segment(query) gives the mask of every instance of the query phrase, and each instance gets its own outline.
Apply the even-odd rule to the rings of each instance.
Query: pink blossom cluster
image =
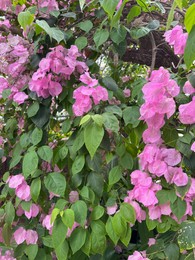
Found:
[[[34,1],[35,3],[33,4],[36,4],[36,2],[39,2],[37,3],[39,8],[46,8],[46,12],[48,12],[48,13],[52,11],[57,10],[59,9],[58,2],[55,0],[38,0],[38,1]]]
[[[136,214],[136,219],[140,222],[141,222],[146,219],[146,214],[145,212],[140,206],[137,202],[141,203],[142,204],[149,209],[154,207],[158,202],[158,200],[156,196],[156,192],[162,189],[161,185],[154,182],[148,173],[138,170],[136,170],[131,173],[131,182],[134,186],[133,190],[129,191],[128,192],[128,196],[124,198],[124,201],[128,203],[134,207]]]
[[[70,49],[66,49],[60,45],[52,49],[51,52],[48,53],[46,57],[41,60],[39,64],[39,69],[33,74],[32,78],[29,83],[30,90],[36,92],[39,97],[47,98],[52,95],[53,97],[57,96],[61,93],[63,89],[61,84],[65,84],[65,80],[69,80],[71,75],[75,73],[83,74],[82,73],[88,70],[87,64],[76,59],[81,56],[76,46],[72,45]]]
[[[27,68],[27,64],[29,63],[29,56],[31,55],[32,51],[31,47],[28,41],[25,40],[19,36],[14,36],[10,34],[6,37],[0,35],[0,71],[1,75],[6,75],[6,78],[0,78],[0,98],[4,89],[11,89],[10,99],[12,99],[19,104],[23,103],[28,97],[22,90],[27,85],[30,78],[29,72],[26,72]]]
[[[170,75],[168,71],[162,67],[158,68],[160,69],[152,72],[150,77],[149,82],[144,85],[142,90],[144,94],[144,98],[145,102],[140,108],[141,118],[139,118],[143,120],[147,123],[148,129],[145,130],[143,134],[143,139],[145,143],[162,143],[160,129],[165,123],[165,119],[164,121],[165,115],[168,119],[174,114],[176,107],[175,102],[173,98],[179,94],[180,90],[179,86],[177,84],[174,80],[170,79]]]
[[[176,55],[180,55],[184,54],[184,52],[188,36],[188,33],[183,33],[183,31],[182,26],[178,25],[171,30],[168,30],[164,35],[166,41],[174,48],[174,52]]]
[[[33,203],[30,207],[30,210],[28,211],[23,210],[21,206],[19,206],[16,212],[16,213],[18,216],[22,216],[24,214],[28,219],[36,217],[39,213],[39,206],[37,206],[37,205]]]
[[[32,230],[26,230],[22,227],[18,228],[14,233],[13,236],[15,240],[18,245],[23,243],[25,241],[27,245],[32,244],[36,244],[38,240],[38,235],[36,231]]]
[[[176,150],[172,148],[167,148],[163,145],[163,141],[161,138],[161,128],[165,123],[165,116],[168,118],[174,114],[175,110],[175,102],[173,98],[178,95],[180,90],[175,81],[171,79],[168,71],[161,67],[159,70],[152,72],[148,83],[144,85],[143,90],[145,103],[142,105],[140,110],[141,114],[141,119],[145,121],[148,127],[149,128],[143,132],[143,139],[146,145],[143,151],[139,156],[140,160],[140,165],[141,171],[138,170],[131,173],[131,182],[134,186],[133,190],[129,191],[127,196],[124,201],[131,204],[135,209],[137,220],[140,222],[145,219],[146,213],[141,208],[138,203],[139,203],[148,208],[148,213],[151,220],[158,219],[160,220],[162,215],[172,216],[173,217],[169,202],[162,205],[158,205],[158,200],[156,196],[156,192],[162,189],[160,182],[153,181],[153,179],[164,177],[167,183],[176,185],[177,186],[186,186],[189,180],[187,175],[178,165],[181,161],[181,154]],[[185,215],[191,215],[191,208],[190,201],[186,196],[187,209]]]
[[[0,259],[3,260],[15,260],[17,259],[13,257],[13,251],[9,250],[6,250],[5,254],[2,254],[2,250],[0,247]]]
[[[86,73],[80,76],[80,81],[87,85],[85,86],[81,86],[74,91],[73,96],[73,97],[76,101],[73,106],[73,110],[75,115],[78,116],[82,116],[83,114],[88,112],[92,107],[92,99],[95,105],[96,105],[100,103],[100,101],[107,101],[108,99],[108,93],[106,89],[101,86],[97,86],[98,82],[96,79],[92,79],[87,71]]]
[[[177,165],[181,162],[181,155],[178,151],[173,148],[165,148],[165,147],[154,144],[147,144],[142,152],[139,156],[140,160],[140,165],[142,169],[149,172],[155,177],[155,176],[159,177],[163,176],[169,184],[174,184],[177,186],[185,186],[188,182],[188,177],[186,173],[184,173],[181,167],[174,167]]]
[[[18,175],[11,176],[8,180],[8,184],[9,188],[11,188],[15,189],[15,193],[18,198],[25,201],[29,201],[31,198],[30,191],[30,187],[25,180],[22,174],[18,174]]]

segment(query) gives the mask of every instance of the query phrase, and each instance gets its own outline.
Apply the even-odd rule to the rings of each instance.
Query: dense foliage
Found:
[[[170,1],[128,0],[0,0],[0,8],[0,170],[1,175],[0,186],[1,191],[0,226],[0,259],[10,260],[69,259],[123,259],[136,260],[147,259],[190,260],[194,259],[195,242],[195,126],[195,65],[195,1],[179,0]]]

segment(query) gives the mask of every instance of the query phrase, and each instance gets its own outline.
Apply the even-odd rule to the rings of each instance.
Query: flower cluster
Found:
[[[23,243],[25,240],[27,245],[32,244],[36,244],[38,239],[38,235],[36,231],[32,230],[26,230],[22,227],[18,228],[14,233],[13,236],[15,240],[18,245]]]
[[[47,98],[50,96],[54,97],[59,95],[62,91],[62,87],[61,82],[65,84],[64,80],[69,80],[71,75],[75,72],[80,74],[89,69],[88,68],[85,63],[76,59],[82,55],[80,55],[76,46],[72,45],[70,49],[66,50],[63,46],[59,45],[51,50],[46,57],[41,60],[39,64],[39,69],[34,73],[30,82],[29,81],[29,86],[30,90],[36,92],[39,97]]]
[[[164,35],[166,41],[174,48],[174,52],[176,55],[180,55],[184,54],[184,52],[188,36],[188,33],[183,33],[183,31],[182,26],[178,25],[171,30],[166,31]]]
[[[81,116],[85,113],[89,111],[92,107],[92,98],[95,105],[96,105],[100,103],[100,101],[107,101],[108,99],[108,93],[106,89],[101,86],[97,86],[98,82],[96,79],[92,79],[87,71],[86,73],[80,76],[80,81],[86,84],[86,86],[81,86],[74,91],[73,98],[77,100],[76,101],[73,106],[73,110],[75,115],[77,116]]]
[[[136,201],[148,208],[149,216],[151,220],[160,219],[162,215],[172,216],[173,217],[169,202],[164,204],[158,205],[158,200],[156,196],[156,192],[162,189],[161,185],[159,183],[153,182],[152,178],[156,179],[157,178],[164,177],[167,183],[176,185],[177,186],[183,186],[187,185],[189,180],[187,174],[183,172],[182,168],[177,166],[181,161],[181,154],[176,150],[172,148],[166,148],[161,137],[161,129],[165,122],[165,116],[168,118],[172,116],[175,111],[175,102],[173,98],[178,95],[180,90],[175,81],[171,79],[168,71],[161,67],[158,71],[153,71],[149,80],[150,82],[144,85],[143,90],[145,103],[142,105],[140,110],[141,114],[141,119],[145,121],[148,127],[149,128],[143,132],[143,139],[146,145],[140,156],[139,154],[141,171],[137,170],[131,173],[131,182],[134,186],[133,190],[128,192],[128,196],[124,200],[134,206],[136,212],[137,220],[141,222],[145,217],[142,209],[132,204]],[[187,205],[186,214],[192,215],[191,205],[190,204],[191,201],[186,195],[185,200]],[[193,193],[191,185],[190,192]]]
[[[160,144],[162,142],[161,137],[160,129],[165,123],[165,117],[170,118],[174,113],[176,108],[174,99],[172,98],[179,94],[180,90],[179,86],[177,84],[174,80],[170,79],[170,75],[168,71],[162,67],[159,70],[153,71],[149,79],[149,82],[144,85],[143,90],[145,103],[141,107],[140,111],[141,115],[141,119],[147,123],[148,129],[144,131],[143,135],[143,139],[145,143],[156,143]]]
[[[27,85],[30,78],[29,72],[26,72],[27,68],[27,64],[29,63],[29,57],[32,52],[32,48],[28,42],[19,36],[14,36],[10,34],[6,37],[0,35],[0,71],[1,75],[6,75],[6,78],[0,78],[0,97],[4,89],[10,89],[11,93],[9,98],[12,99],[19,104],[23,103],[29,96],[22,92],[23,88]]]
[[[17,174],[19,175],[12,176],[9,178],[8,183],[9,188],[11,188],[15,189],[16,196],[20,199],[25,201],[29,201],[31,198],[30,191],[30,187],[26,182],[22,174]]]

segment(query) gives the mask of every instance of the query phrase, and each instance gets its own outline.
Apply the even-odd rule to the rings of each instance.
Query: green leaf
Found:
[[[84,244],[86,240],[86,230],[80,227],[78,228],[76,228],[71,235],[69,240],[70,242],[70,246],[72,250],[73,254],[77,252],[77,251],[81,249],[81,248]]]
[[[51,218],[50,222],[53,224],[57,217],[60,213],[60,209],[56,208],[55,207],[52,211]]]
[[[105,108],[105,111],[108,112],[118,115],[120,117],[122,117],[122,112],[121,108],[116,105],[111,105],[113,106],[109,106]]]
[[[32,122],[39,128],[43,128],[48,122],[50,117],[50,110],[49,108],[42,105],[40,105],[40,107],[37,113],[32,117],[31,118]]]
[[[33,20],[34,20],[35,16],[28,11],[24,11],[26,12],[20,12],[18,15],[18,21],[21,26],[25,31],[26,29],[26,27],[32,24]]]
[[[82,11],[85,4],[86,0],[79,0],[80,7],[81,11]]]
[[[87,38],[83,36],[79,37],[75,40],[75,45],[77,46],[80,51],[87,46],[88,42]]]
[[[47,175],[44,180],[44,183],[49,192],[51,192],[58,195],[63,196],[66,188],[66,180],[65,178],[62,174],[57,172],[54,172]]]
[[[140,117],[139,107],[137,106],[130,106],[132,107],[128,107],[123,110],[123,118],[125,122],[125,125],[132,124],[133,128],[137,127],[139,125],[140,121],[139,119]]]
[[[104,120],[104,124],[105,128],[114,132],[117,133],[119,132],[119,122],[116,116],[111,113],[107,112],[102,114]]]
[[[94,172],[92,172],[88,175],[87,182],[87,183],[95,193],[97,195],[100,197],[101,197],[103,192],[104,182],[102,175]]]
[[[113,15],[119,2],[119,0],[111,0],[113,1],[107,0],[103,0],[101,4],[102,7],[107,14],[108,12],[108,14],[111,19]]]
[[[172,243],[170,244],[166,247],[164,251],[166,256],[167,256],[167,260],[178,260],[179,258],[179,253],[180,255],[179,248],[176,244]]]
[[[127,230],[125,236],[121,237],[120,239],[123,244],[127,247],[128,247],[131,237],[132,233],[130,225],[129,227],[128,225]]]
[[[5,245],[9,246],[10,244],[10,243],[12,236],[11,224],[6,223],[3,225],[2,234],[3,238],[5,243]]]
[[[99,206],[96,206],[93,210],[91,214],[91,218],[92,220],[96,220],[100,219],[103,215],[104,213],[104,208],[102,206],[98,205]]]
[[[109,34],[108,30],[106,29],[100,29],[96,31],[93,38],[97,48],[98,48],[104,43],[108,40]]]
[[[149,35],[150,29],[146,27],[139,27],[141,28],[131,29],[130,34],[132,38],[137,40],[138,39],[147,35],[148,33]]]
[[[35,151],[31,151],[26,153],[23,159],[22,167],[22,171],[25,178],[26,178],[30,175],[34,175],[33,174],[37,168],[38,166],[38,162],[39,160],[36,152]]]
[[[42,237],[43,243],[46,247],[54,248],[53,247],[53,243],[52,236],[48,235],[49,236]]]
[[[82,251],[89,257],[91,249],[91,238],[90,234],[86,229],[86,238],[84,246],[82,247]]]
[[[178,197],[176,201],[173,203],[171,203],[171,209],[173,213],[178,219],[179,220],[185,215],[186,209],[187,206],[185,201]]]
[[[103,127],[101,127],[94,122],[93,122],[89,124],[84,128],[84,139],[85,145],[91,157],[92,158],[93,158],[97,150],[100,145],[104,135],[104,131]]]
[[[15,216],[15,210],[13,205],[11,201],[9,201],[5,206],[5,222],[10,225],[11,225],[14,220]]]
[[[55,249],[56,255],[58,260],[67,260],[68,258],[69,247],[67,242],[65,239],[62,244],[61,244],[56,248]]]
[[[82,117],[79,125],[82,125],[90,120],[91,116],[91,115],[88,114],[86,115],[83,117]]]
[[[30,119],[32,117],[35,116],[39,109],[39,103],[37,102],[35,102],[29,106],[27,110],[27,114]]]
[[[127,23],[130,23],[133,19],[141,14],[141,7],[136,5],[134,5],[130,10],[130,11],[127,16]]]
[[[55,220],[54,225],[52,231],[52,235],[53,245],[55,249],[59,247],[65,240],[68,228],[65,225],[62,221],[60,217],[59,217]]]
[[[62,125],[62,129],[63,133],[66,133],[70,130],[71,124],[72,123],[70,119],[66,119],[63,123]]]
[[[159,28],[160,24],[159,20],[152,20],[148,23],[147,28],[150,29],[152,31],[153,30],[157,30]]]
[[[96,114],[97,115],[93,115],[92,118],[95,123],[101,127],[102,127],[103,123],[103,119],[102,115]]]
[[[69,228],[73,228],[72,227],[74,223],[75,219],[74,211],[71,209],[67,209],[65,210],[64,210],[62,218],[63,223]]]
[[[106,224],[106,231],[111,240],[113,241],[114,245],[116,245],[120,237],[120,236],[117,235],[114,230],[112,223],[112,217],[109,217]]]
[[[29,260],[34,260],[38,252],[38,245],[36,244],[29,244],[31,245],[27,245],[27,247],[25,249],[25,253],[28,257]]]
[[[30,187],[30,191],[32,199],[33,199],[36,203],[38,199],[40,194],[41,186],[41,182],[40,178],[37,178],[33,180]]]
[[[165,189],[158,191],[156,195],[158,199],[159,204],[164,204],[168,202],[174,203],[177,198],[177,195],[176,195],[174,190],[163,190]]]
[[[23,210],[29,212],[31,207],[32,203],[31,201],[22,201],[21,204],[20,204]]]
[[[89,20],[85,20],[87,21],[81,22],[77,25],[79,28],[87,33],[93,28],[93,23]]]
[[[39,150],[37,152],[40,158],[45,161],[50,162],[53,156],[53,150],[48,146],[43,146],[37,149]]]
[[[170,10],[169,13],[166,26],[166,31],[169,29],[172,22],[174,18],[174,13],[175,9],[177,6],[177,4],[175,0],[173,2]]]
[[[177,240],[180,248],[180,251],[189,250],[194,249],[195,247],[195,222],[191,221],[186,221],[181,224],[181,228],[179,229],[178,234]]]
[[[43,136],[43,132],[42,129],[36,128],[35,128],[32,133],[31,136],[31,142],[33,145],[37,145],[40,141],[41,142]]]
[[[11,169],[17,165],[20,161],[22,158],[23,157],[19,155],[17,156],[12,157],[12,160],[11,158],[9,169]]]
[[[136,214],[134,209],[133,206],[129,205],[131,204],[126,203],[122,203],[120,207],[120,211],[121,215],[125,220],[126,221],[129,223],[134,224],[136,220]]]
[[[189,34],[192,28],[195,24],[195,15],[194,17],[195,9],[195,3],[191,5],[187,10],[185,14],[185,18],[184,23],[187,31]]]
[[[127,224],[125,220],[120,213],[121,212],[117,212],[112,219],[112,224],[114,231],[115,232],[117,236],[122,237],[126,234],[127,230]]]
[[[165,126],[163,129],[163,136],[162,134],[163,140],[164,140],[166,145],[168,146],[175,147],[177,142],[178,137],[178,133],[176,129],[170,126]]]
[[[107,89],[112,90],[114,92],[118,90],[118,86],[115,80],[112,78],[108,76],[107,76],[103,78],[102,81],[104,85]]]
[[[113,167],[109,173],[109,185],[112,185],[118,182],[122,176],[122,170],[120,166],[115,166],[114,169]]]
[[[110,37],[113,42],[117,44],[121,43],[126,37],[127,31],[125,27],[121,25],[116,29],[117,28],[113,28],[110,34]]]
[[[44,30],[50,37],[54,39],[59,43],[63,40],[64,40],[64,35],[63,31],[62,31],[58,28],[54,27],[50,27],[46,21],[44,20],[36,20],[36,24]]]
[[[78,173],[81,172],[81,171],[83,168],[85,164],[85,157],[82,153],[82,155],[78,155],[75,159],[72,166],[72,171],[73,175]]]
[[[188,69],[189,69],[191,65],[195,59],[195,25],[193,25],[193,26],[188,36],[188,37],[184,53],[184,61]],[[194,5],[195,7],[195,4]]]
[[[66,145],[64,145],[64,146],[60,148],[59,152],[59,156],[61,160],[64,160],[66,157],[68,153],[68,149]]]
[[[80,200],[76,201],[71,207],[71,208],[74,212],[75,216],[75,221],[80,224],[82,225],[80,226],[84,226],[87,216],[87,206],[85,202]]]

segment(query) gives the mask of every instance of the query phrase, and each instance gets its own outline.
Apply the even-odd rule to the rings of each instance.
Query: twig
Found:
[[[150,32],[150,38],[152,46],[152,59],[150,71],[150,76],[153,70],[154,70],[156,59],[157,49],[154,37],[152,32]]]

